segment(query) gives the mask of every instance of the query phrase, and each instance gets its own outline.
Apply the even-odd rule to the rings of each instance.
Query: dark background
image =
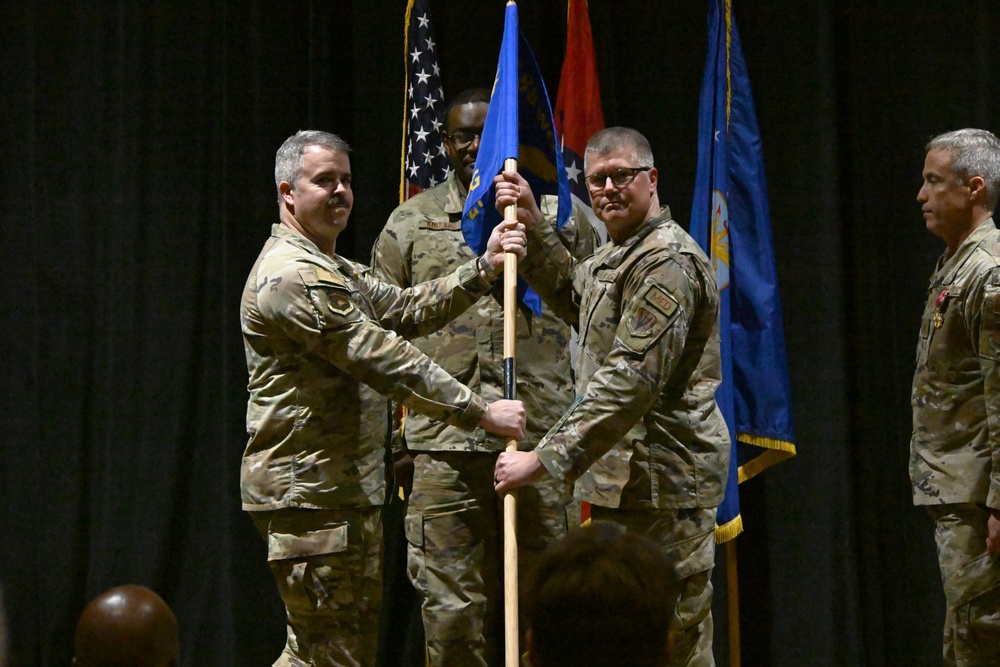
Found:
[[[356,208],[338,251],[362,260],[398,198],[403,82],[403,0],[283,2],[78,2],[3,3],[0,13],[2,184],[2,455],[0,459],[0,573],[12,634],[12,665],[68,665],[74,621],[87,600],[112,585],[134,581],[156,588],[179,613],[185,666],[270,665],[283,641],[283,614],[259,539],[238,503],[238,463],[244,445],[245,373],[237,310],[243,281],[275,218],[273,154],[285,137],[301,128],[331,129],[352,143]],[[937,665],[943,607],[929,518],[912,506],[906,468],[913,354],[926,281],[943,244],[926,232],[916,202],[925,142],[935,133],[968,126],[1000,131],[1000,5],[994,0],[953,3],[874,0],[735,0],[734,7],[754,90],[766,162],[796,418],[798,456],[742,486],[745,533],[738,540],[744,665]],[[661,175],[660,197],[686,226],[696,165],[697,103],[705,56],[707,3],[694,1],[591,0],[606,123],[635,126],[649,136]],[[492,82],[502,27],[503,1],[430,0],[446,95]],[[565,3],[561,0],[521,0],[521,23],[554,98],[565,44]],[[724,590],[719,590],[717,623],[724,660]]]

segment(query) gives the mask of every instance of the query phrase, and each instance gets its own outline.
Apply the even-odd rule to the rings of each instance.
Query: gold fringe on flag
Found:
[[[408,89],[409,83],[408,64],[409,46],[408,37],[414,0],[408,0],[405,16],[404,29],[404,45],[403,54],[404,66],[403,71],[404,75],[403,98],[402,130],[401,151],[399,197],[399,203],[403,203],[406,198],[406,169],[408,125]]]
[[[730,541],[743,531],[743,524],[741,515],[737,514],[735,518],[725,524],[716,526],[714,534],[716,544],[721,544]]]
[[[766,450],[738,468],[738,483],[751,479],[776,463],[786,460],[796,455],[796,449],[794,443],[766,437],[740,433],[738,437],[739,442]]]

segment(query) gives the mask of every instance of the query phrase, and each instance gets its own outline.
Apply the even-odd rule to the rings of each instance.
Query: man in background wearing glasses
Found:
[[[660,207],[656,190],[658,175],[647,139],[633,129],[617,127],[600,131],[589,140],[585,153],[585,174],[594,212],[606,225],[612,242],[581,263],[562,249],[546,225],[536,225],[541,216],[526,182],[514,172],[497,176],[497,208],[518,204],[518,218],[529,227],[529,256],[519,269],[541,296],[566,322],[579,322],[578,397],[532,452],[501,453],[494,473],[498,493],[553,478],[574,486],[575,498],[592,503],[591,518],[612,521],[653,540],[668,559],[683,590],[670,626],[673,648],[669,665],[713,665],[711,604],[715,514],[724,492],[730,446],[728,431],[713,395],[721,380],[719,336],[719,297],[712,265],[694,240],[672,219],[668,207]]]
[[[493,489],[493,472],[497,454],[505,448],[505,440],[482,431],[468,432],[410,413],[404,423],[404,442],[414,461],[413,482],[405,519],[409,576],[420,596],[429,665],[485,666],[499,664],[498,640],[502,589],[502,507]],[[443,183],[417,194],[394,210],[373,249],[371,264],[382,279],[406,287],[446,274],[475,255],[461,233],[462,211],[474,169],[490,98],[489,89],[471,89],[458,94],[446,108],[444,144],[453,171]],[[522,305],[517,312],[518,397],[526,405],[527,429],[521,447],[530,450],[557,419],[574,394],[569,349],[571,328],[545,306],[538,316]],[[495,289],[437,333],[412,342],[428,356],[487,399],[503,397],[503,292]],[[519,579],[526,585],[543,548],[566,533],[570,522],[579,523],[579,510],[567,488],[552,478],[518,497]],[[572,219],[552,235],[567,254],[581,259],[591,254],[599,240],[582,211],[575,211]],[[546,197],[542,207],[553,211],[548,219],[554,226],[557,199]]]

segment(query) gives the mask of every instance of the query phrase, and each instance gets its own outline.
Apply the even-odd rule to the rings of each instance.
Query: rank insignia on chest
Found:
[[[935,310],[932,318],[932,322],[935,329],[939,329],[943,324],[943,312],[947,306],[947,299],[949,295],[949,291],[945,289],[937,296],[935,303]]]

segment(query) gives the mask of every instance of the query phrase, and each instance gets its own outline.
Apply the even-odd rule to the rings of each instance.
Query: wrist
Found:
[[[530,224],[525,227],[530,229],[535,227],[543,222],[544,216],[539,208],[537,206],[530,212],[529,216],[532,220]]]
[[[479,271],[481,277],[488,282],[492,283],[496,281],[498,277],[497,273],[493,268],[489,261],[487,260],[485,255],[484,255],[477,258],[477,268]],[[487,405],[487,415],[489,414]]]

